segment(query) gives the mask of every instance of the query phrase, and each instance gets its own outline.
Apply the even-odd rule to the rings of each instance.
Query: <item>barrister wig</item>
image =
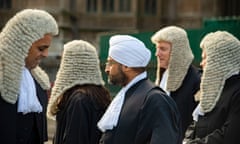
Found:
[[[100,67],[100,62],[97,53],[96,48],[89,43],[85,41],[81,40],[74,40],[64,45],[63,57],[62,58],[59,70],[58,70],[56,78],[51,94],[48,107],[48,111],[47,114],[49,118],[55,119],[53,113],[51,112],[57,105],[57,101],[59,97],[60,96],[69,89],[77,85],[93,84],[98,85],[104,85],[104,83],[101,72]]]
[[[8,21],[0,34],[0,90],[2,98],[8,103],[15,104],[18,99],[21,75],[23,68],[25,64],[25,59],[27,56],[32,44],[36,41],[44,37],[45,34],[50,34],[55,35],[58,33],[58,29],[57,24],[54,18],[48,13],[46,11],[34,9],[26,9],[19,12]],[[44,90],[50,88],[50,84],[49,79],[47,75],[38,65],[35,69],[32,69],[32,73],[34,77],[39,83]]]
[[[236,38],[231,34],[225,31],[216,31],[218,32],[213,32],[206,35],[202,40],[200,44],[200,46],[206,53],[206,64],[204,68],[200,87],[200,102],[201,110],[206,113],[212,111],[218,101],[225,83],[226,79],[227,79],[233,75],[239,73],[240,67],[240,43],[238,39]]]
[[[173,26],[167,26],[169,27],[162,28],[151,37],[151,41],[155,44],[161,41],[163,41],[171,43],[171,51],[168,68],[167,70],[168,72],[167,87],[167,91],[175,91],[181,86],[184,79],[192,62],[194,57],[191,50],[187,34],[185,30],[179,27]],[[160,68],[158,65],[157,69],[156,78],[156,84],[159,84],[160,78]]]

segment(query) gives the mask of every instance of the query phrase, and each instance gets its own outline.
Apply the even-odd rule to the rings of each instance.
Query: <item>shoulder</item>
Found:
[[[232,76],[226,80],[224,88],[225,90],[240,91],[240,84],[239,86],[240,80],[240,74]]]
[[[234,75],[227,79],[226,82],[229,83],[236,81],[240,81],[240,74],[236,74],[238,75]]]
[[[194,79],[200,80],[202,72],[201,73],[201,69],[193,65],[190,65],[187,75],[189,77],[196,78]]]
[[[95,97],[100,96],[94,93],[89,93],[89,90],[83,89],[78,89],[74,91],[71,95],[69,100],[69,103],[72,103],[68,105],[72,105],[78,107],[84,107],[88,109],[92,109],[99,110],[105,109],[106,106],[102,103],[100,103],[98,99]]]
[[[91,100],[89,96],[87,96],[87,94],[82,91],[79,91],[77,90],[71,94],[70,97],[69,101],[70,105],[75,106],[85,105],[86,104],[91,103]]]
[[[152,88],[148,93],[147,96],[147,100],[153,102],[151,103],[156,103],[164,105],[175,105],[175,103],[173,99],[165,93],[162,89],[158,87],[156,87]]]
[[[147,95],[144,106],[148,108],[146,109],[153,109],[157,111],[157,110],[167,112],[169,112],[175,115],[177,116],[175,117],[179,117],[179,112],[176,104],[174,100],[159,88],[157,87],[153,87],[155,88],[151,89]]]
[[[197,87],[199,89],[201,78],[201,70],[197,67],[193,65],[192,64],[189,68],[189,69],[186,76],[185,77],[183,81],[183,84],[187,86],[187,87],[191,86],[189,87]]]

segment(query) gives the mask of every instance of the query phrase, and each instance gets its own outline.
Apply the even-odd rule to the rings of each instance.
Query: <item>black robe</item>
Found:
[[[180,144],[181,127],[180,116],[178,112],[177,107],[174,101],[168,96],[161,91],[159,87],[157,90],[154,86],[149,80],[145,79],[140,81],[131,87],[126,93],[124,103],[120,114],[118,123],[116,127],[111,130],[107,130],[103,135],[100,141],[101,144],[162,144]],[[147,86],[149,86],[151,90],[148,92]]]
[[[8,103],[2,99],[1,95],[0,98],[0,117],[1,115],[0,122],[0,143],[5,144],[42,144],[48,139],[47,134],[47,127],[46,110],[48,98],[47,93],[47,91],[43,90],[37,82],[35,81],[37,92],[37,94],[39,101],[42,106],[43,110],[43,112],[39,113],[30,113],[23,115],[22,113],[18,113],[17,110],[17,102],[16,104],[12,104]]]
[[[188,144],[240,144],[240,136],[239,138],[240,132],[240,75],[235,75],[226,80],[225,84],[219,99],[214,108],[211,112],[205,113],[205,115],[204,116],[200,116],[198,120],[195,124],[195,126],[190,134],[186,139]]]
[[[106,109],[106,106],[101,105],[99,104],[90,97],[85,94],[77,92],[73,92],[63,108],[58,112],[56,117],[57,123],[56,131],[54,140],[54,144],[97,144],[100,138],[102,133],[98,130],[97,126],[97,122],[99,121]]]
[[[175,91],[171,91],[170,94],[172,98],[173,98],[177,105],[182,119],[182,132],[184,135],[188,127],[193,121],[192,113],[198,103],[194,100],[194,96],[196,93],[200,88],[200,74],[196,68],[192,66],[190,66],[188,70],[187,74],[184,79],[181,86]]]

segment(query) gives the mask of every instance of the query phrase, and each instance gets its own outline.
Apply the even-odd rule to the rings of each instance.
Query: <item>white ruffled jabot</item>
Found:
[[[22,72],[22,77],[20,83],[20,93],[18,101],[18,112],[23,112],[21,113],[26,114],[32,112],[38,112],[38,113],[42,112],[42,107],[37,97],[35,84],[31,74],[30,73],[28,69],[24,67],[23,71]]]

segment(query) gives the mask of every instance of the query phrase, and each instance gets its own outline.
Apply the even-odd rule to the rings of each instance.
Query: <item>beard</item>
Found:
[[[108,82],[113,85],[118,85],[122,86],[126,85],[127,79],[127,77],[120,67],[119,66],[118,73],[114,75],[109,75],[108,78]]]

